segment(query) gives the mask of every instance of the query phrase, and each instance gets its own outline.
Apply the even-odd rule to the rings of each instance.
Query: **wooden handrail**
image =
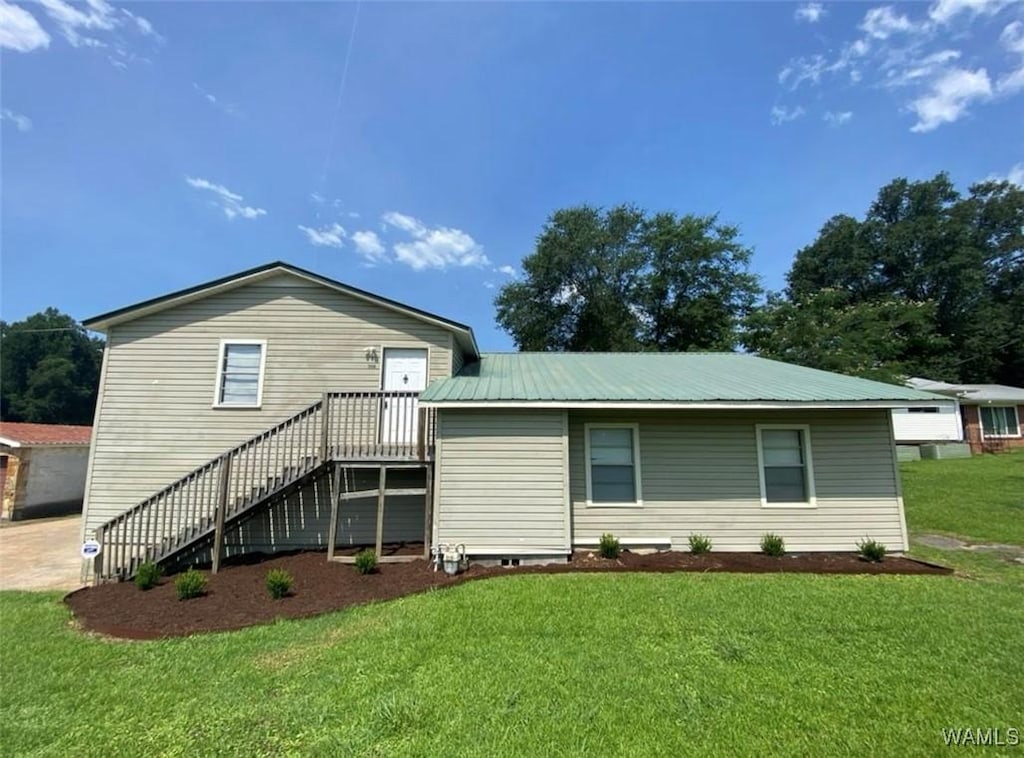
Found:
[[[214,528],[222,537],[226,520],[268,498],[330,460],[374,459],[427,461],[433,449],[436,423],[434,412],[418,408],[418,392],[398,391],[324,392],[321,399],[192,470],[139,503],[101,524],[94,532],[103,549],[93,564],[97,579],[131,576],[143,561],[160,561],[183,549]],[[215,565],[220,563],[221,545],[217,544],[214,551]]]

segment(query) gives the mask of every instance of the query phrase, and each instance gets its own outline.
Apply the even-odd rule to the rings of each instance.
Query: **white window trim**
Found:
[[[639,431],[639,423],[595,423],[584,423],[584,444],[586,484],[586,506],[596,508],[638,508],[643,507],[641,484],[641,473]],[[590,433],[591,429],[615,429],[627,428],[632,430],[634,480],[636,500],[631,502],[594,502],[592,496],[591,452]]]
[[[769,509],[781,508],[786,509],[813,509],[817,507],[811,446],[810,426],[797,424],[756,424],[755,429],[757,452],[761,507]],[[801,502],[786,503],[778,502],[768,502],[767,496],[762,435],[762,430],[782,430],[799,431],[801,435],[801,441],[804,454],[804,466],[806,478],[808,500]]]
[[[983,438],[994,439],[1014,439],[1021,438],[1021,426],[1017,405],[997,404],[978,406],[978,419],[981,429]],[[1018,434],[991,434],[986,432],[982,412],[982,408],[1009,408],[1013,410],[1015,420],[1018,431]]]
[[[262,405],[262,397],[267,351],[267,343],[265,339],[238,339],[229,338],[220,340],[214,390],[213,402],[212,407],[216,409],[260,409]],[[226,345],[260,345],[261,349],[256,404],[247,405],[224,403],[220,402]]]

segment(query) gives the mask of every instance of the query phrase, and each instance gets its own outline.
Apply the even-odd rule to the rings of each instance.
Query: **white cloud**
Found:
[[[230,116],[240,117],[241,113],[236,106],[225,102],[207,90],[197,83],[193,81],[193,88],[205,101],[215,108]]]
[[[157,33],[149,20],[122,7],[121,12],[134,22],[139,32],[144,35],[153,37],[159,41],[163,41],[162,36]]]
[[[113,52],[107,56],[111,64],[122,69],[126,68],[128,63],[137,61],[150,62],[129,50],[121,31],[128,29],[157,42],[164,42],[163,38],[155,29],[149,20],[126,9],[116,9],[105,0],[89,0],[73,4],[64,0],[36,0],[55,23],[61,34],[70,45],[77,48],[109,49]]]
[[[232,220],[236,218],[253,219],[266,215],[267,211],[263,209],[245,205],[243,196],[232,192],[222,185],[216,184],[202,178],[186,177],[186,182],[194,188],[210,192],[215,198],[214,204],[221,208],[226,217]]]
[[[20,7],[0,0],[0,48],[10,49],[19,52],[29,52],[41,48],[48,48],[50,41],[50,37],[40,25],[32,14]]]
[[[799,6],[795,12],[794,16],[797,21],[803,21],[809,23],[816,23],[827,14],[822,4],[818,2],[809,2]]]
[[[29,132],[32,128],[32,122],[30,118],[6,108],[0,110],[0,120],[11,121],[18,130],[22,132]]]
[[[317,246],[322,246],[340,248],[344,246],[344,239],[346,236],[346,231],[339,223],[334,223],[317,229],[299,225],[298,228],[305,233],[310,244]]]
[[[61,0],[38,0],[48,14],[57,24],[66,40],[73,46],[106,47],[105,43],[93,37],[84,36],[80,30],[94,30],[111,31],[119,23],[114,8],[103,0],[87,0],[84,11]]]
[[[387,259],[386,250],[385,246],[376,233],[369,230],[361,230],[352,234],[351,238],[357,252],[369,261],[374,262],[382,261]]]
[[[965,12],[969,13],[971,18],[978,15],[993,15],[1009,4],[1009,0],[938,0],[929,8],[929,17],[935,22],[941,24],[947,24],[954,18]]]
[[[792,90],[797,89],[802,83],[807,82],[817,85],[824,75],[833,69],[821,54],[808,57],[793,58],[780,72],[778,76],[779,83],[787,86]]]
[[[774,106],[771,111],[770,118],[772,124],[777,126],[797,119],[801,117],[806,113],[802,106],[796,106],[795,108],[789,109],[783,106]]]
[[[886,77],[882,82],[883,86],[893,88],[917,84],[924,80],[933,80],[947,68],[946,64],[956,61],[961,57],[961,53],[956,50],[947,49],[913,60],[905,61],[900,64],[893,63],[886,69]]]
[[[484,280],[483,285],[486,289],[492,290],[496,289],[496,286],[494,282],[490,281],[485,281]]]
[[[1000,42],[1005,49],[1009,52],[1024,55],[1024,24],[1020,20],[1009,23],[1003,30],[1000,36]]]
[[[396,259],[416,270],[431,268],[444,269],[451,267],[481,266],[489,263],[480,245],[467,233],[458,229],[446,227],[428,227],[416,218],[393,211],[383,214],[382,219],[384,226],[400,230],[407,233],[413,240],[392,245]]]
[[[850,39],[825,51],[792,57],[780,71],[777,78],[782,88],[793,91],[802,87],[857,86],[896,93],[902,112],[916,114],[911,131],[926,132],[962,119],[977,105],[1024,92],[1024,16],[998,26],[989,23],[973,33],[969,28],[976,19],[993,16],[1010,4],[1008,0],[934,0],[930,6],[891,4],[868,8]],[[1000,59],[988,60],[981,51],[991,56],[997,49],[993,35],[998,36],[1000,47],[1015,60],[1009,67]],[[773,123],[785,123],[794,113],[782,108],[772,112]],[[974,40],[984,34],[989,36],[983,40]],[[825,121],[836,123],[826,115]]]
[[[968,113],[968,109],[972,102],[988,100],[992,95],[992,86],[986,70],[982,68],[975,71],[957,68],[949,71],[933,82],[929,91],[924,95],[911,102],[910,107],[917,116],[918,120],[910,129],[914,132],[928,132],[945,123],[952,123]]]
[[[310,200],[314,203],[322,206],[325,202],[325,198],[321,195],[315,192],[311,192],[309,196]]]
[[[839,112],[827,111],[823,116],[823,120],[833,126],[841,126],[846,124],[853,118],[853,111],[845,111]]]
[[[1012,95],[1024,89],[1024,64],[1022,66],[1011,72],[1001,77],[998,81],[996,87],[997,93],[1001,95]]]
[[[985,181],[1007,181],[1015,184],[1024,189],[1024,162],[1020,162],[1011,167],[1007,175],[1002,175],[990,174]]]
[[[508,265],[503,265],[497,268],[498,272],[508,276],[516,276],[516,271],[515,267]]]
[[[920,28],[905,15],[896,13],[891,6],[882,6],[868,10],[860,26],[870,37],[880,40],[884,40],[897,33],[908,33],[916,31]]]

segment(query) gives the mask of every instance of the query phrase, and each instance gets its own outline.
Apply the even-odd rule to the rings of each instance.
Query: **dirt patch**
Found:
[[[699,556],[676,552],[646,554],[624,553],[616,560],[606,560],[588,552],[576,553],[569,564],[510,568],[473,566],[455,578],[436,571],[424,560],[382,565],[377,573],[363,577],[350,565],[328,562],[323,552],[303,552],[230,566],[210,577],[206,596],[184,602],[176,599],[172,576],[163,578],[158,586],[144,593],[130,583],[105,584],[72,592],[65,600],[84,630],[130,639],[149,639],[237,629],[282,618],[303,618],[364,603],[391,599],[487,577],[543,573],[589,572],[704,572],[866,574],[951,574],[951,570],[900,557],[889,557],[882,563],[867,563],[853,554],[839,553],[792,554],[777,559],[754,553],[715,553]],[[265,588],[265,574],[273,568],[287,569],[295,579],[292,596],[272,601]]]

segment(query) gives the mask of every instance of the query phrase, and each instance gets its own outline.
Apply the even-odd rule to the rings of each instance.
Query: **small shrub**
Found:
[[[205,594],[207,582],[206,576],[194,568],[189,568],[187,571],[177,577],[175,584],[176,593],[179,600],[183,600],[195,598]]]
[[[163,570],[155,563],[148,561],[141,564],[138,569],[135,576],[134,581],[138,589],[145,591],[150,589],[156,586]]]
[[[698,555],[707,553],[711,551],[712,543],[711,539],[705,535],[701,534],[691,534],[689,537],[689,545],[691,554]]]
[[[766,555],[775,557],[779,557],[784,555],[786,551],[783,537],[772,533],[766,533],[762,536],[761,543],[761,551]]]
[[[620,541],[610,533],[603,533],[600,538],[598,549],[599,554],[604,558],[609,559],[617,559],[621,552]]]
[[[872,539],[865,537],[865,539],[857,543],[857,548],[860,554],[863,559],[872,562],[879,562],[883,561],[887,551],[884,545]]]
[[[293,582],[293,577],[286,571],[282,569],[272,569],[267,573],[266,580],[267,591],[273,599],[280,599],[285,597],[291,593]]]
[[[378,561],[375,551],[369,549],[365,549],[356,555],[354,561],[356,569],[360,574],[366,575],[376,572]]]

